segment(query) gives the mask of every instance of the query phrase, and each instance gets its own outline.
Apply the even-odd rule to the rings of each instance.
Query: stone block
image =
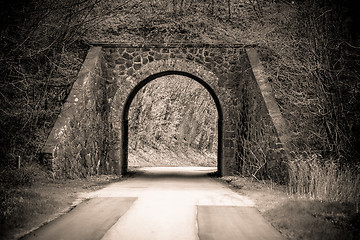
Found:
[[[154,55],[154,59],[157,60],[161,60],[162,59],[162,55],[159,53],[157,53]]]
[[[224,148],[224,157],[227,158],[235,158],[235,153],[234,149],[226,148]]]
[[[140,55],[139,55],[135,57],[133,61],[136,63],[140,63],[141,62],[141,58]]]
[[[126,52],[124,53],[123,53],[122,57],[127,60],[131,60],[132,58],[132,56]]]
[[[134,64],[133,68],[135,69],[133,70],[139,70],[140,69],[142,65],[140,64]]]
[[[226,147],[233,148],[234,146],[234,140],[232,139],[225,139],[224,142],[224,146]]]
[[[187,54],[186,57],[186,59],[191,60],[191,61],[195,59],[194,58],[193,55],[189,54]]]

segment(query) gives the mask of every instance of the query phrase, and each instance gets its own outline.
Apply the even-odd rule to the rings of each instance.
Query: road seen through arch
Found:
[[[217,168],[195,167],[174,167],[168,168],[159,167],[155,168],[140,168],[135,175],[124,181],[114,183],[100,190],[81,196],[87,200],[68,213],[28,235],[25,239],[73,239],[84,240],[94,239],[111,240],[120,239],[169,240],[222,239],[226,240],[237,239],[282,239],[281,234],[274,229],[259,213],[252,200],[233,191],[223,184],[209,177],[208,173],[214,172]]]

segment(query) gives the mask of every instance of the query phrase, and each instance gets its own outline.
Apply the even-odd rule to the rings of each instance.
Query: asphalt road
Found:
[[[161,240],[224,239],[228,240],[237,239],[282,239],[281,235],[268,223],[264,219],[259,213],[251,200],[234,192],[223,184],[208,177],[207,173],[215,171],[215,168],[141,168],[134,177],[124,181],[112,184],[105,188],[82,196],[88,200],[82,203],[70,212],[30,234],[24,239],[40,239],[113,240],[117,239],[128,240],[132,239]]]

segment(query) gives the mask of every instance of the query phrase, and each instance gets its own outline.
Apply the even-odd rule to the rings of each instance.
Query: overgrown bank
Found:
[[[88,16],[98,1],[78,1],[66,0],[54,2],[45,0],[33,1],[1,1],[0,54],[0,107],[1,131],[0,148],[1,168],[10,169],[17,166],[17,159],[20,158],[23,167],[39,161],[42,147],[73,84],[86,54],[87,48],[80,40],[85,30],[83,26],[91,20]]]
[[[290,5],[283,5],[278,13],[268,16],[268,25],[265,24],[266,37],[260,49],[268,75],[274,89],[276,99],[284,116],[287,120],[291,133],[291,148],[293,157],[289,163],[290,182],[289,187],[291,192],[320,200],[330,201],[351,202],[356,205],[355,211],[359,211],[358,206],[360,199],[359,177],[360,173],[359,156],[359,96],[359,34],[354,28],[359,22],[359,18],[352,12],[360,7],[353,1],[315,1],[309,0]]]
[[[298,1],[204,1],[196,0],[172,1],[77,1],[63,0],[53,4],[46,0],[33,0],[24,5],[21,1],[15,1],[13,5],[4,3],[1,15],[3,19],[1,45],[2,76],[1,127],[2,134],[1,163],[5,166],[12,165],[19,155],[26,163],[38,160],[42,145],[75,78],[85,52],[83,42],[119,42],[134,43],[158,42],[163,43],[172,42],[220,44],[225,43],[240,43],[256,46],[262,54],[262,59],[275,91],[275,95],[283,114],[288,121],[291,133],[293,155],[307,161],[316,153],[320,164],[329,159],[341,165],[357,166],[359,154],[357,147],[359,137],[358,84],[358,47],[359,37],[355,29],[359,20],[354,11],[357,5],[351,0],[340,4],[335,1],[316,1],[312,0]],[[265,159],[259,159],[259,166],[255,166],[255,171],[262,167]],[[211,139],[214,131],[203,138]],[[166,107],[173,103],[168,100]],[[194,114],[194,118],[202,118]]]
[[[17,239],[22,236],[50,221],[55,219],[71,210],[74,206],[84,199],[79,199],[79,194],[86,192],[94,191],[103,187],[110,183],[119,181],[119,176],[113,175],[102,175],[79,179],[70,179],[56,180],[50,179],[41,171],[33,165],[32,169],[28,169],[26,174],[29,178],[28,181],[23,180],[20,186],[18,182],[15,187],[10,184],[0,186],[0,202],[1,200],[0,211],[1,215],[0,220],[0,239]]]
[[[357,14],[358,4],[354,0],[341,1],[265,1],[168,1],[130,2],[126,5],[115,3],[107,5],[111,13],[104,17],[105,21],[100,22],[96,30],[92,29],[91,34],[86,36],[88,42],[156,42],[160,43],[179,42],[218,44],[225,43],[239,43],[253,45],[259,50],[278,103],[291,131],[291,142],[292,158],[289,167],[292,192],[323,200],[358,202],[360,193],[358,181],[359,171],[359,102],[359,35],[356,29],[360,20]],[[258,159],[258,163],[246,162],[253,171],[243,173],[250,176],[256,175],[266,163],[265,155],[263,159]],[[321,190],[325,182],[330,183],[336,182],[337,187],[331,187],[326,190]]]
[[[224,43],[238,43],[254,45],[259,50],[278,103],[292,133],[292,160],[289,166],[290,175],[289,192],[314,199],[354,204],[353,212],[358,211],[359,195],[359,112],[359,35],[355,28],[359,26],[358,5],[354,0],[338,1],[313,0],[295,1],[220,1],[189,0],[179,1],[99,1],[63,0],[55,2],[48,0],[31,0],[25,4],[21,1],[11,1],[11,5],[1,6],[1,43],[0,85],[1,131],[1,185],[7,184],[22,178],[26,180],[31,173],[32,163],[37,162],[44,141],[75,78],[87,48],[86,43],[103,41],[132,43],[139,42],[157,42],[161,43],[178,42],[219,44]],[[144,142],[150,142],[149,146],[158,144],[155,133],[147,139],[136,136]],[[164,143],[175,135],[173,129],[160,129],[165,134]],[[17,155],[22,157],[22,170],[15,170]],[[264,157],[253,169],[260,169],[266,162]],[[198,148],[201,136],[194,143]],[[169,121],[166,127],[174,127]],[[245,173],[252,176],[256,171]],[[10,168],[13,175],[6,174]],[[165,126],[158,122],[157,127]],[[202,121],[201,116],[195,116]]]
[[[58,194],[57,188],[63,186],[58,182],[54,182],[54,186],[50,186],[51,173],[42,167],[40,155],[44,143],[75,80],[84,58],[88,47],[82,41],[81,37],[86,29],[84,25],[95,21],[89,15],[99,1],[83,1],[63,0],[59,1],[41,0],[25,1],[17,0],[11,1],[5,0],[0,2],[0,148],[0,239],[9,239],[14,232],[29,231],[29,226],[33,227],[45,220],[52,214],[58,212],[60,208],[64,207],[74,198],[73,191],[80,185],[80,181]]]
[[[251,178],[245,178],[237,176],[225,177],[221,179],[234,188],[234,190],[252,199],[255,203],[257,208],[266,219],[283,235],[285,239],[331,239],[335,240],[344,239],[344,240],[357,239],[360,237],[360,216],[359,212],[354,211],[355,207],[353,204],[338,202],[331,202],[315,200],[293,194],[289,194],[285,186],[280,186],[270,181],[264,181],[260,182]]]

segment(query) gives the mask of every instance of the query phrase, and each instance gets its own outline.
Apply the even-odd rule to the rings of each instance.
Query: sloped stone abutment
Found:
[[[255,49],[239,45],[225,46],[199,45],[151,45],[131,46],[116,44],[102,44],[91,47],[79,75],[43,150],[44,164],[48,165],[56,176],[66,176],[114,173],[123,174],[127,172],[128,130],[128,115],[131,102],[139,90],[152,80],[169,75],[179,75],[188,77],[200,83],[212,96],[218,112],[218,174],[228,175],[238,172],[246,174],[253,173],[279,180],[286,178],[287,144],[288,136],[286,126],[272,93],[272,89],[267,80]]]

